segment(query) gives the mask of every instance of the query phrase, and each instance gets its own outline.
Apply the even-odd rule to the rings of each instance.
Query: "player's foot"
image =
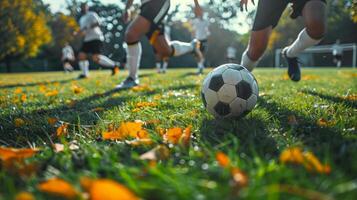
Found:
[[[80,74],[77,79],[84,79],[88,78],[88,76],[83,74]]]
[[[287,48],[285,48],[282,52],[283,56],[286,60],[288,64],[288,75],[291,80],[296,82],[300,81],[301,77],[301,72],[299,64],[298,59],[297,57],[288,57],[287,54]]]
[[[199,40],[195,39],[194,38],[191,42],[191,44],[193,48],[192,54],[193,53],[198,57],[199,57],[200,59],[201,55],[200,49],[201,43]]]
[[[198,68],[198,70],[197,74],[199,75],[203,74],[203,68]]]
[[[112,68],[112,72],[111,75],[113,76],[119,73],[119,65],[116,65],[116,66]]]
[[[137,86],[139,83],[139,79],[134,79],[131,77],[127,77],[125,80],[118,85],[117,84],[116,89],[127,89]]]

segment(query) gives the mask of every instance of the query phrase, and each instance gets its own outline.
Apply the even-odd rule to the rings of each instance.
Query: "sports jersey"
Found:
[[[81,17],[79,21],[80,27],[81,30],[84,31],[85,36],[84,39],[85,42],[96,40],[104,41],[104,37],[102,32],[99,26],[93,26],[96,24],[101,24],[101,21],[99,17],[95,12],[89,11],[86,14]]]
[[[206,40],[210,33],[208,27],[209,29],[209,22],[206,20],[198,18],[196,18],[192,20],[192,24],[195,31],[195,38],[199,40]]]
[[[70,45],[66,45],[62,50],[62,60],[69,59],[69,60],[73,60],[75,58],[74,56],[74,52],[71,46]]]
[[[340,45],[336,44],[335,43],[332,47],[333,51],[332,54],[335,55],[342,55],[343,51],[342,47]]]

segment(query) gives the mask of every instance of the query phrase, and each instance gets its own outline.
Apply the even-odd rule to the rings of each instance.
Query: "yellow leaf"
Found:
[[[20,88],[16,88],[14,92],[14,94],[21,94],[22,93],[22,89]]]
[[[46,93],[45,94],[46,97],[50,97],[57,96],[59,92],[56,90],[52,90],[54,91],[50,91]]]
[[[56,118],[48,118],[47,120],[50,125],[53,126],[58,122],[58,119]]]
[[[177,144],[180,140],[183,133],[182,128],[176,127],[168,129],[165,135],[164,136],[165,140],[170,143],[173,144]]]
[[[309,152],[305,152],[304,155],[305,161],[306,159],[305,166],[306,168],[311,171],[315,171],[322,174],[326,174],[330,173],[330,166],[326,165],[323,165],[313,153]]]
[[[357,94],[353,94],[345,96],[344,95],[343,99],[351,101],[357,101]]]
[[[22,94],[21,97],[21,101],[24,102],[28,99],[27,98],[26,94]]]
[[[99,112],[104,111],[104,108],[102,107],[98,107],[94,108],[90,111],[95,112]]]
[[[27,192],[21,192],[17,194],[16,193],[15,200],[35,200],[35,198],[31,193]]]
[[[234,182],[236,187],[237,185],[239,188],[244,187],[248,185],[248,176],[242,171],[238,168],[237,167],[233,167],[231,170],[231,174]]]
[[[222,152],[217,152],[216,155],[216,159],[218,163],[221,167],[225,168],[230,166],[230,160],[228,156]]]
[[[191,131],[192,127],[191,125],[187,127],[184,131],[184,133],[182,137],[182,142],[184,146],[188,147],[190,145],[191,135]]]
[[[67,199],[73,199],[77,197],[78,193],[73,186],[69,183],[61,179],[57,178],[52,178],[42,183],[37,186],[40,191],[48,194],[66,198]]]
[[[303,154],[301,148],[297,147],[294,147],[286,149],[281,153],[280,158],[280,162],[284,163],[288,163],[301,164],[304,162]]]
[[[111,131],[103,132],[102,135],[103,139],[108,140],[122,140],[130,137],[132,138],[145,139],[149,138],[148,132],[144,129],[143,128],[143,123],[141,122],[123,122],[125,123],[121,123],[120,127],[118,129]]]
[[[23,127],[21,126],[25,125],[25,121],[24,120],[20,118],[16,118],[14,121],[15,127]]]
[[[68,132],[68,124],[65,123],[63,124],[59,127],[58,127],[56,131],[56,135],[59,137],[61,136],[65,136]]]
[[[90,197],[91,200],[119,200],[117,199],[124,200],[139,200],[139,199],[133,192],[123,185],[120,184],[112,180],[108,179],[102,179],[92,180],[88,178],[81,178],[81,184],[84,190],[85,190],[89,193]]]
[[[0,147],[0,158],[3,160],[14,159],[23,159],[31,157],[40,150],[36,149],[20,149],[12,148]]]
[[[153,102],[140,102],[136,104],[136,108],[153,107],[156,107],[157,105],[157,103]]]
[[[76,85],[74,85],[73,84],[72,89],[75,94],[79,94],[83,92],[84,90],[85,89]]]
[[[35,155],[39,150],[37,149],[18,149],[12,148],[0,147],[0,158],[2,162],[2,165],[3,169],[8,170],[6,171],[12,172],[18,175],[23,175],[21,176],[29,175],[36,171],[37,167],[34,165],[30,164],[26,164],[23,159],[29,158]]]

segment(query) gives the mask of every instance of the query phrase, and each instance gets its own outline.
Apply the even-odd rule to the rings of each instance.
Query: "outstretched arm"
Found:
[[[203,11],[199,4],[198,0],[194,0],[195,8],[194,7],[195,16],[198,17],[202,17],[203,13]]]
[[[249,0],[240,0],[240,10],[243,11],[244,11],[244,7],[246,12],[247,11],[248,11],[247,7],[248,3]],[[255,4],[254,0],[251,0],[253,5],[255,5]]]
[[[131,7],[133,3],[133,0],[127,0],[127,1],[123,15],[123,19],[124,23],[127,23],[129,19],[129,10]]]

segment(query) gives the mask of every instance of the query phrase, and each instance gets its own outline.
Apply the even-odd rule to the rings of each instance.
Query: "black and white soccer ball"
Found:
[[[244,116],[252,110],[255,106],[257,102],[259,91],[257,82],[255,78],[246,68],[242,66],[237,64],[229,63],[220,66],[211,71],[204,80],[201,93],[203,102],[206,109],[213,115],[217,118],[238,117]]]

